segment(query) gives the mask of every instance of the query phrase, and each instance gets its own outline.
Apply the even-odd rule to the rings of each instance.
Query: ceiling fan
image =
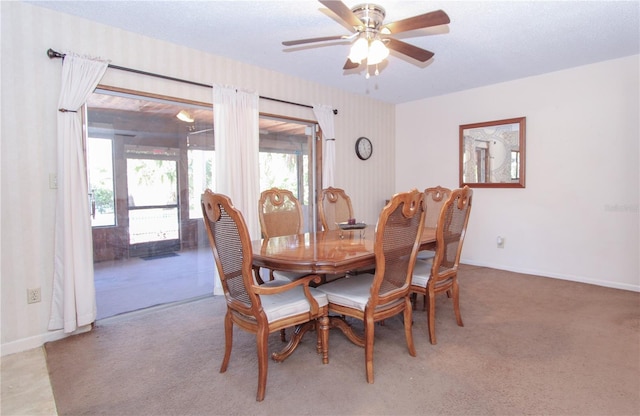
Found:
[[[390,49],[424,63],[433,57],[434,53],[399,40],[393,37],[394,34],[451,23],[448,15],[442,10],[434,11],[386,24],[383,23],[386,13],[383,7],[373,4],[361,4],[350,8],[340,1],[334,0],[320,0],[318,1],[329,9],[352,28],[353,34],[321,37],[281,42],[286,46],[292,46],[316,42],[321,42],[337,40],[354,40],[349,56],[343,68],[345,70],[357,68],[365,61],[367,65],[377,65],[387,57]],[[376,66],[376,76],[378,71]],[[367,70],[367,78],[369,74]]]

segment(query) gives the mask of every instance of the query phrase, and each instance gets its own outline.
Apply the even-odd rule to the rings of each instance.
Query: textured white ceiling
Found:
[[[374,2],[387,10],[386,23],[441,9],[449,15],[451,24],[399,34],[397,38],[435,53],[434,59],[422,64],[392,53],[386,65],[380,67],[380,75],[365,79],[364,70],[346,72],[342,70],[350,45],[341,40],[292,48],[283,46],[282,41],[350,33],[331,12],[316,0],[262,1],[242,1],[31,1],[27,2],[127,30],[273,70],[391,103],[400,103],[640,53],[640,1],[400,1],[380,0]],[[344,0],[348,8],[364,2],[357,0]]]

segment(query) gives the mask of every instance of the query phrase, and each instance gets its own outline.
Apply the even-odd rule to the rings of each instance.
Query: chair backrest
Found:
[[[324,230],[332,230],[340,228],[335,223],[345,222],[354,216],[350,197],[347,195],[343,189],[330,187],[322,190],[320,198],[320,202],[318,206],[320,219]]]
[[[451,194],[451,189],[438,186],[425,189],[425,208],[426,212],[425,221],[425,227],[436,228],[442,207]]]
[[[424,193],[414,189],[408,192],[395,194],[381,212],[376,226],[374,248],[376,260],[375,278],[372,286],[370,303],[377,305],[388,303],[407,296],[420,243],[425,214],[423,201]]]
[[[267,238],[286,235],[300,234],[304,232],[304,224],[302,207],[298,200],[291,191],[277,188],[272,188],[262,192],[259,201],[259,219],[263,238]]]
[[[467,185],[466,187],[453,190],[450,196],[445,202],[440,214],[436,231],[436,251],[432,266],[431,276],[435,281],[448,279],[456,274],[458,267],[464,239],[471,209],[473,192]]]
[[[228,306],[249,316],[257,316],[257,310],[261,309],[259,298],[251,291],[246,289],[253,284],[252,265],[252,251],[250,235],[241,212],[237,210],[227,196],[215,193],[208,189],[201,195],[201,204],[205,226]]]

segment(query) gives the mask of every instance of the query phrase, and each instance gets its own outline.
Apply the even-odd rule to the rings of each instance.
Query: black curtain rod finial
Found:
[[[53,49],[49,48],[47,51],[47,54],[50,59],[59,58],[64,58],[65,56],[65,55],[55,51]]]

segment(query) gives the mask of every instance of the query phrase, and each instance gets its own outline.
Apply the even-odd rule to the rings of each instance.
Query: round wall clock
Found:
[[[355,151],[357,156],[362,160],[366,160],[370,158],[372,154],[373,149],[371,141],[365,137],[361,137],[356,140],[355,146]]]

